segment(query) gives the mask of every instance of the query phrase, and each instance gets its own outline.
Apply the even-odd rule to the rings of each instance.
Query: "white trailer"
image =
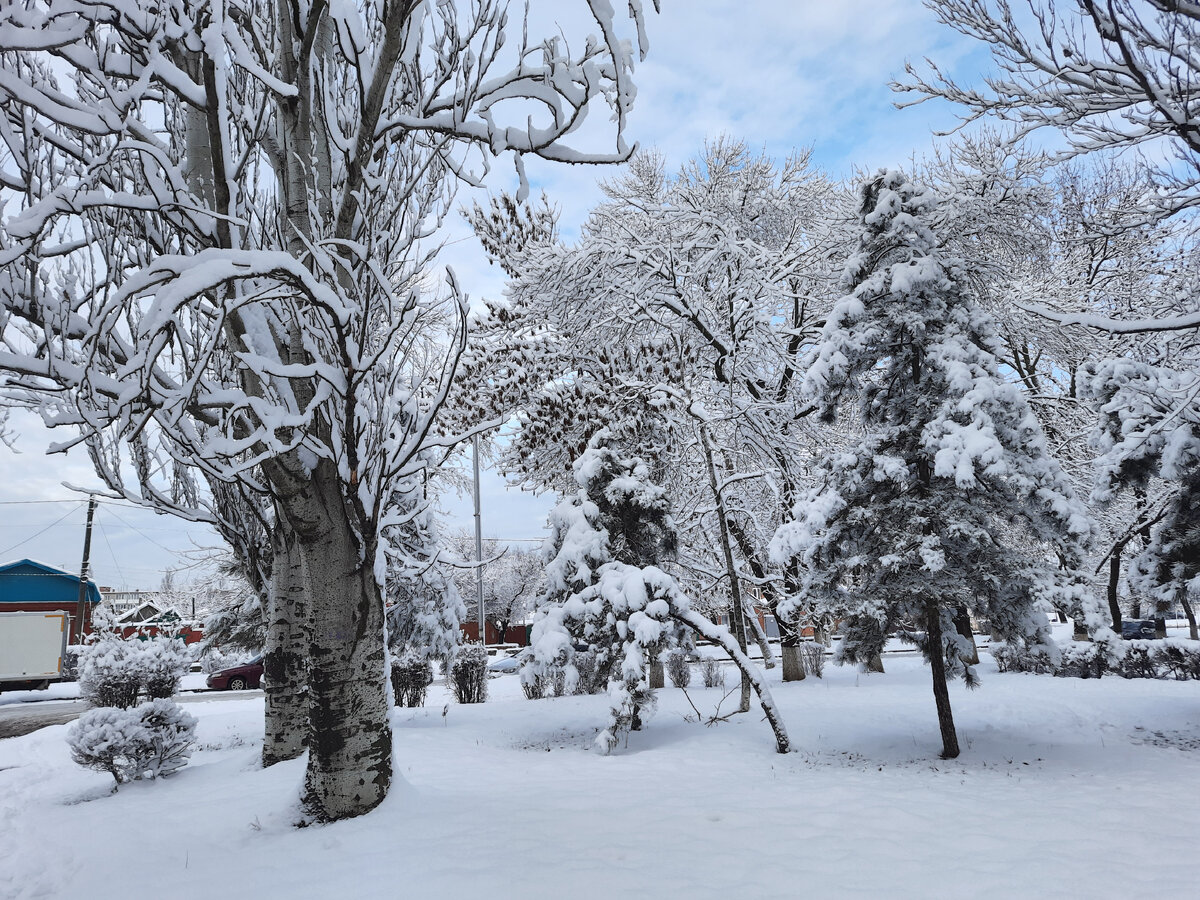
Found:
[[[56,612],[18,612],[0,613],[0,690],[41,688],[61,679],[69,632],[69,613]]]

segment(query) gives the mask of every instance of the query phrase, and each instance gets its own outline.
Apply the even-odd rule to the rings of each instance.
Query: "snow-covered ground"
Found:
[[[882,677],[829,666],[824,679],[780,685],[778,668],[769,673],[797,750],[780,757],[759,711],[710,727],[698,721],[683,693],[668,686],[648,727],[608,758],[588,749],[605,713],[603,696],[525,701],[515,676],[494,678],[486,705],[459,707],[435,683],[423,709],[394,711],[396,783],[385,804],[369,816],[329,826],[294,828],[303,761],[258,769],[262,698],[188,704],[199,720],[199,747],[189,767],[164,782],[131,784],[111,795],[109,778],[71,764],[61,725],[0,742],[0,895],[22,897],[140,898],[462,897],[519,898],[666,897],[1139,897],[1196,896],[1200,829],[1200,683],[1069,679],[998,673],[985,655],[981,690],[951,689],[964,755],[942,762],[927,668],[912,656],[889,659]],[[705,717],[717,708],[722,692],[696,687],[688,692]]]

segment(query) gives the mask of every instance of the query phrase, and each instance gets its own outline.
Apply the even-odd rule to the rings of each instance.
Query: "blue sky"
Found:
[[[662,14],[649,14],[650,56],[634,71],[638,101],[629,121],[629,141],[662,152],[671,168],[680,165],[709,139],[725,132],[778,159],[798,147],[812,147],[814,162],[836,177],[884,165],[903,165],[913,153],[923,154],[933,147],[932,131],[954,125],[954,110],[939,102],[897,111],[888,81],[902,73],[905,60],[930,56],[953,74],[972,84],[991,66],[986,49],[937,24],[932,13],[915,0],[662,0]],[[26,556],[77,568],[83,540],[84,503],[30,503],[74,497],[62,482],[83,486],[96,483],[86,459],[73,452],[69,458],[43,456],[48,434],[27,416],[13,420],[20,456],[0,447],[0,562]],[[155,588],[165,567],[180,565],[179,552],[217,543],[210,533],[175,519],[124,507],[102,507],[93,548],[93,572],[100,583],[133,588]],[[572,235],[601,195],[595,180],[615,174],[611,168],[551,165],[532,161],[528,168],[534,190],[544,189],[561,209],[564,234]],[[485,476],[483,489],[484,531],[489,537],[524,538],[540,535],[549,501],[507,490],[498,475]],[[453,266],[467,292],[477,297],[499,295],[504,285],[456,216],[448,220],[443,261]],[[588,34],[584,0],[535,0],[531,35],[552,26],[570,37]],[[612,149],[601,128],[609,127],[598,108],[577,146]],[[469,496],[446,502],[451,527],[470,527]],[[488,182],[491,189],[516,189],[511,163],[500,161]],[[459,197],[464,204],[485,194],[463,191]],[[45,533],[13,548],[44,527]]]

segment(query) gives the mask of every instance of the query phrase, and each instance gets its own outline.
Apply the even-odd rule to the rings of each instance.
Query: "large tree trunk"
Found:
[[[322,459],[311,471],[300,465],[291,453],[286,459],[263,463],[277,490],[277,501],[299,540],[312,625],[309,659],[309,752],[303,800],[307,812],[320,822],[347,818],[369,812],[385,798],[391,779],[391,743],[385,675],[384,603],[374,572],[376,544],[374,523],[343,494],[334,463]]]
[[[298,541],[278,516],[272,538],[274,556],[267,614],[267,643],[264,659],[265,729],[262,760],[264,767],[300,756],[305,746],[308,728],[308,656],[311,637],[309,605],[306,601],[303,565]]]
[[[648,685],[651,690],[665,687],[665,676],[664,665],[656,655],[649,661],[649,668]]]
[[[941,611],[932,600],[927,606],[926,615],[927,637],[935,700],[943,745],[942,759],[955,759],[960,752],[952,715],[946,673],[944,655],[945,651],[941,618]]]

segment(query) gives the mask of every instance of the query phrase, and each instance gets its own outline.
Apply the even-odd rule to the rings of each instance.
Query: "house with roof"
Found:
[[[0,612],[48,612],[65,611],[71,616],[71,635],[79,635],[75,622],[80,590],[80,576],[30,559],[23,559],[0,566]],[[89,581],[86,585],[83,633],[90,632],[92,612],[101,600],[97,586]]]

